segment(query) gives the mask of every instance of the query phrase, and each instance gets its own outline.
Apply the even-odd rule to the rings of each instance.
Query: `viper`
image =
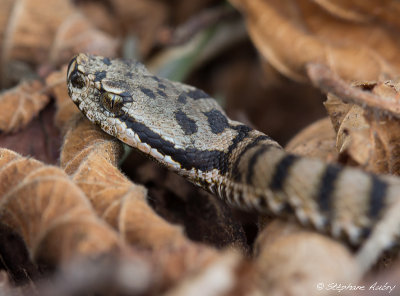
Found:
[[[400,229],[400,181],[397,177],[373,175],[354,168],[343,167],[318,160],[286,153],[279,144],[268,136],[239,122],[229,119],[217,102],[203,91],[191,86],[152,75],[140,62],[83,54],[79,54],[70,61],[67,72],[68,92],[73,101],[88,119],[107,133],[117,138],[128,145],[141,151],[165,166],[205,189],[217,195],[230,204],[242,209],[281,216],[293,215],[304,225],[309,225],[336,238],[345,238],[356,247],[368,238],[372,242],[366,248],[383,250],[396,242]]]

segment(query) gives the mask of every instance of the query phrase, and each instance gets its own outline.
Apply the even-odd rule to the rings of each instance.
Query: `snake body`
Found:
[[[356,246],[374,233],[375,244],[379,244],[382,250],[395,243],[400,229],[399,209],[400,183],[398,178],[387,176],[377,176],[352,168],[346,168],[317,160],[286,153],[279,144],[268,136],[239,122],[229,119],[216,101],[204,92],[191,86],[161,78],[151,74],[141,63],[120,59],[111,59],[99,56],[79,54],[70,61],[67,77],[69,95],[86,117],[107,133],[151,156],[156,160],[194,183],[219,196],[230,204],[243,209],[278,215],[293,214],[303,225],[311,225],[319,231],[329,233],[334,237],[347,239]]]

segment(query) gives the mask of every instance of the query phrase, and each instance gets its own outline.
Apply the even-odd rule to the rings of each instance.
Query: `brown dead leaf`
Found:
[[[1,106],[0,111],[0,130],[4,132],[14,132],[22,128],[31,121],[48,102],[49,98],[47,94],[44,93],[44,85],[38,80],[24,82],[19,85],[0,94],[0,102]]]
[[[115,52],[118,42],[112,37],[95,29],[92,25],[79,14],[69,1],[59,0],[52,1],[40,0],[17,0],[5,6],[0,17],[0,24],[5,24],[0,28],[0,36],[3,36],[0,50],[1,82],[6,86],[13,84],[21,78],[34,71],[36,66],[49,62],[49,57],[53,65],[60,65],[68,61],[73,54],[79,52],[93,52],[113,56]]]
[[[115,16],[115,12],[113,8],[111,8],[110,1],[106,3],[101,1],[79,1],[74,3],[75,5],[84,16],[91,23],[97,28],[106,33],[113,36],[120,36],[121,33],[118,26],[118,20]]]
[[[314,62],[324,63],[336,73],[347,80],[374,80],[384,76],[393,77],[400,73],[400,59],[398,53],[400,46],[397,36],[400,29],[400,24],[391,17],[385,15],[396,15],[396,13],[378,13],[380,17],[385,18],[385,23],[376,22],[374,17],[367,19],[363,18],[363,22],[359,21],[357,4],[347,8],[346,18],[337,17],[345,14],[338,11],[342,4],[335,5],[336,1],[314,1],[325,5],[321,6],[308,0],[271,0],[247,0],[243,1],[231,0],[234,5],[245,15],[250,36],[258,49],[265,58],[281,72],[290,78],[303,81],[307,79],[305,68],[307,63]],[[379,5],[379,12],[392,8],[394,1],[385,1],[384,3],[372,4],[372,8]],[[367,1],[363,8],[373,11],[369,5],[372,1]],[[333,15],[325,9],[329,6],[331,12],[335,11],[337,15]],[[355,18],[356,20],[350,22],[348,18]]]
[[[387,170],[383,173],[388,173],[396,175],[400,175],[400,119],[394,118],[381,117],[375,114],[367,113],[366,117],[371,126],[370,138],[372,138],[372,142],[374,146],[374,152],[377,164],[375,165],[380,167],[384,166]]]
[[[383,96],[377,95],[369,91],[374,87],[375,82],[358,82],[352,85],[344,81],[327,67],[324,65],[316,63],[311,63],[307,65],[307,73],[313,84],[324,92],[327,93],[331,93],[340,98],[343,102],[355,104],[359,105],[369,110],[400,118],[400,106],[397,102],[396,96],[384,95]],[[394,80],[392,83],[397,84]]]
[[[60,65],[69,61],[72,56],[80,52],[89,52],[89,53],[101,55],[109,57],[116,57],[117,51],[120,45],[117,39],[103,32],[96,29],[92,24],[87,21],[89,20],[80,14],[76,13],[76,14],[69,16],[62,24],[54,37],[51,49],[49,53],[50,61],[53,65]]]
[[[400,23],[397,15],[400,13],[400,5],[398,1],[386,0],[376,1],[354,0],[350,1],[344,0],[312,0],[334,15],[347,20],[351,21],[368,22],[373,20],[387,23],[388,24],[393,24],[399,25]]]
[[[154,44],[156,40],[158,31],[166,22],[168,15],[167,7],[163,2],[155,0],[111,0],[112,6],[115,13],[115,17],[119,22],[123,31],[132,34],[132,33],[140,39],[140,52],[142,56],[147,54]]]
[[[55,107],[53,103],[45,105],[47,106],[24,128],[15,133],[0,134],[0,147],[7,148],[25,156],[29,156],[48,164],[58,164],[60,147],[62,142],[62,139],[59,131],[54,124],[54,117]]]
[[[35,290],[38,296],[71,295],[160,295],[163,289],[162,282],[156,269],[149,263],[142,259],[147,258],[145,254],[141,253],[141,257],[133,256],[131,252],[124,252],[117,255],[114,254],[102,256],[95,258],[76,258],[70,261],[59,268],[44,281],[39,282]],[[37,296],[28,290],[27,296]]]
[[[327,162],[333,162],[337,160],[338,155],[335,146],[335,134],[330,118],[325,118],[315,122],[307,127],[301,131],[286,145],[285,150],[292,153],[305,156],[314,157],[321,159]]]
[[[216,258],[218,253],[213,249],[189,241],[185,236],[181,227],[171,224],[159,217],[147,203],[147,192],[143,187],[132,183],[120,172],[116,166],[122,151],[122,144],[118,141],[103,132],[81,116],[78,116],[75,121],[70,122],[70,128],[66,134],[60,160],[62,166],[89,198],[96,212],[121,233],[125,241],[133,245],[151,250],[155,256],[161,260],[160,267],[165,277],[171,280],[179,279],[187,272],[197,270],[205,266]]]
[[[330,283],[357,282],[361,274],[356,261],[348,249],[338,242],[320,234],[302,229],[298,224],[276,220],[268,224],[260,233],[255,243],[256,255],[255,267],[257,271],[257,282],[264,291],[268,291],[268,295],[298,295],[300,290],[302,295],[325,295],[329,290],[317,290],[316,285],[321,282],[324,283]]]
[[[177,285],[168,291],[165,295],[168,296],[183,296],[196,294],[201,286],[201,295],[263,295],[266,291],[261,291],[253,284],[254,273],[254,269],[237,254],[233,252],[224,252],[220,257],[198,273],[190,275],[185,278]],[[223,280],[225,279],[236,279],[234,280]]]
[[[5,37],[7,33],[7,24],[9,23],[10,19],[12,16],[12,11],[15,5],[16,0],[3,0],[1,3],[2,6],[0,12],[0,40],[4,40]],[[0,52],[2,56],[3,54],[3,50],[5,50],[1,47],[0,48]]]
[[[379,140],[375,143],[374,137],[371,131],[369,122],[366,120],[363,108],[357,105],[350,104],[346,104],[333,95],[328,95],[328,100],[324,103],[333,123],[337,128],[336,143],[336,147],[342,161],[347,164],[360,166],[371,172],[380,173],[388,173],[387,161],[383,162],[382,159],[386,159],[386,156],[382,148],[381,142]]]
[[[68,94],[67,85],[65,81],[67,73],[67,66],[63,66],[61,70],[53,72],[46,79],[46,84],[49,91],[52,95],[55,100],[57,110],[54,116],[54,122],[59,130],[63,130],[67,121],[71,119],[74,115],[80,113],[79,109],[76,106],[71,99]]]
[[[118,250],[122,245],[115,233],[97,218],[83,193],[67,176],[63,171],[56,167],[44,165],[36,160],[23,157],[7,149],[1,149],[0,154],[0,194],[1,198],[0,207],[0,220],[22,236],[27,246],[32,258],[51,265],[60,263],[77,256],[86,255],[94,256],[100,254]]]
[[[16,286],[13,284],[13,280],[10,276],[6,271],[2,270],[1,272],[0,270],[0,295],[1,295],[24,296],[28,294],[32,295],[33,296],[39,296],[36,289],[36,288],[38,288],[33,285]]]
[[[309,76],[316,86],[329,93],[327,101],[325,105],[330,116],[334,127],[337,133],[336,144],[341,162],[347,164],[360,166],[369,171],[382,174],[386,173],[399,174],[399,149],[400,131],[399,126],[400,122],[399,101],[399,85],[398,81],[356,83],[352,86],[341,80],[326,68],[316,65],[309,65],[308,70]]]

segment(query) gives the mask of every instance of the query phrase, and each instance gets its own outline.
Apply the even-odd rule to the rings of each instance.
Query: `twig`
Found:
[[[370,109],[386,115],[390,115],[397,118],[400,118],[400,104],[388,101],[372,93],[350,85],[343,80],[334,73],[325,65],[317,63],[311,63],[306,66],[307,74],[314,85],[327,93],[331,93],[346,103],[351,103],[362,106],[364,108]]]

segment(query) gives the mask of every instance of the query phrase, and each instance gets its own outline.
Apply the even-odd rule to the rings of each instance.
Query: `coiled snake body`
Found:
[[[346,237],[353,245],[358,245],[366,238],[374,238],[373,246],[383,249],[392,244],[400,231],[399,205],[400,183],[396,177],[371,175],[355,169],[326,164],[318,160],[288,154],[270,137],[239,122],[230,120],[215,100],[202,91],[191,86],[157,77],[148,72],[144,66],[137,62],[83,54],[79,54],[70,61],[67,77],[69,95],[86,117],[107,133],[151,156],[159,162],[200,186],[218,195],[229,203],[241,208],[279,215],[292,212],[302,224],[312,224],[318,230],[327,232],[336,237]]]

